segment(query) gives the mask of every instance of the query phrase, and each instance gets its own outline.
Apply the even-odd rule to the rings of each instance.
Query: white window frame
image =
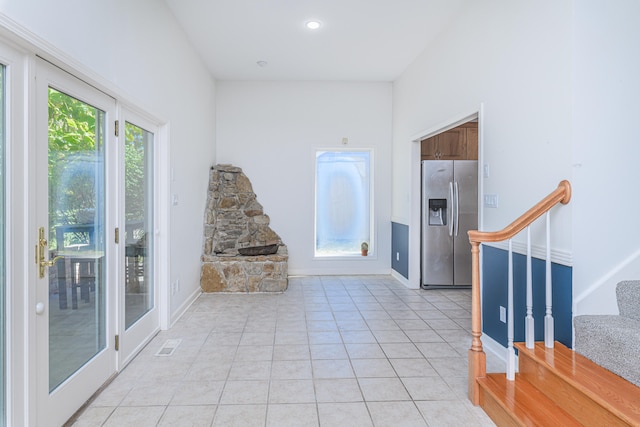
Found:
[[[375,193],[375,150],[371,147],[331,147],[327,148],[315,148],[313,157],[314,165],[314,223],[313,248],[314,260],[363,260],[375,258],[376,254],[375,250],[376,246],[375,237],[376,224],[374,195]],[[318,206],[318,202],[317,198],[318,192],[318,164],[317,160],[319,152],[333,152],[337,153],[358,152],[369,152],[369,226],[368,257],[361,256],[360,253],[351,255],[318,255],[316,246],[317,236]]]

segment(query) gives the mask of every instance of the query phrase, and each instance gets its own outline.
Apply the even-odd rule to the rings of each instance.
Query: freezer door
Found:
[[[471,263],[472,259],[471,254],[471,248],[467,232],[470,230],[477,230],[478,226],[478,161],[459,160],[454,162],[454,181],[457,185],[457,195],[455,203],[457,207],[455,214],[457,221],[456,232],[454,236],[453,250],[454,256],[454,285],[471,285]]]
[[[453,238],[450,234],[453,209],[451,193],[453,182],[453,161],[434,161],[422,161],[422,285],[453,285]],[[438,222],[436,217],[430,212],[429,199],[438,203],[432,202],[431,206],[442,206],[443,199],[446,206],[442,211],[443,219],[442,223]]]

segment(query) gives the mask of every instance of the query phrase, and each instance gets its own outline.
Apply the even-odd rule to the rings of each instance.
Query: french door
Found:
[[[36,282],[35,298],[37,425],[62,425],[116,370],[115,338],[116,333],[117,257],[114,235],[116,216],[116,187],[108,177],[114,176],[116,147],[114,134],[116,103],[112,98],[42,60],[38,60],[36,67],[36,124],[35,170],[34,231]]]
[[[121,268],[119,292],[119,336],[118,367],[123,368],[159,329],[158,296],[156,289],[156,232],[157,228],[155,214],[158,202],[155,196],[155,170],[157,151],[155,147],[157,130],[155,124],[144,117],[124,108],[120,110],[119,131],[120,138],[119,146],[121,170],[120,177],[120,231],[119,257]]]
[[[35,318],[36,425],[62,425],[105,382],[128,363],[159,329],[156,253],[158,201],[155,197],[155,174],[158,152],[156,145],[157,125],[144,115],[118,106],[113,98],[39,58],[36,63],[35,114],[36,129],[34,198],[30,198],[34,248]]]

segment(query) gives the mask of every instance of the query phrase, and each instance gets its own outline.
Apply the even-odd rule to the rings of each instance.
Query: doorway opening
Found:
[[[477,110],[451,118],[414,135],[411,139],[412,143],[411,152],[411,210],[410,229],[416,231],[409,234],[409,284],[411,288],[418,289],[422,287],[422,221],[423,217],[422,176],[423,146],[435,142],[436,144],[424,149],[425,160],[429,160],[428,155],[433,160],[444,160],[445,157],[454,156],[461,160],[462,155],[476,157],[477,165],[483,165],[483,139],[482,135],[483,107],[481,103]],[[445,133],[454,130],[451,134],[462,133],[463,128],[465,134],[469,131],[471,137],[477,140],[470,149],[457,142],[453,136]],[[476,166],[475,179],[477,186],[476,206],[480,207],[480,196],[483,191],[483,184],[482,175],[478,173],[478,166]],[[476,214],[476,228],[481,228],[482,220],[482,209],[478,208]],[[451,287],[452,283],[444,286]],[[462,232],[459,228],[458,235]],[[452,213],[448,210],[447,215]]]
[[[421,165],[421,285],[423,289],[434,287],[462,287],[469,288],[471,284],[471,249],[467,235],[467,231],[478,229],[478,120],[472,120],[420,141]]]

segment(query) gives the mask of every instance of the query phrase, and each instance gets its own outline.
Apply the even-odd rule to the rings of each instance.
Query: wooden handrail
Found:
[[[472,333],[472,343],[468,355],[468,367],[469,371],[468,384],[469,398],[474,405],[479,405],[480,394],[477,379],[486,377],[486,355],[483,350],[481,338],[482,331],[480,279],[479,245],[484,242],[497,242],[507,240],[512,238],[542,215],[547,212],[558,203],[567,204],[571,198],[571,186],[568,180],[562,180],[556,189],[513,222],[502,230],[494,232],[483,232],[475,230],[468,231],[472,255]]]
[[[559,183],[557,188],[551,193],[514,221],[502,230],[494,232],[485,232],[474,230],[468,232],[470,242],[499,242],[512,238],[521,231],[528,226],[558,203],[567,204],[571,198],[571,186],[568,180],[564,180]]]

